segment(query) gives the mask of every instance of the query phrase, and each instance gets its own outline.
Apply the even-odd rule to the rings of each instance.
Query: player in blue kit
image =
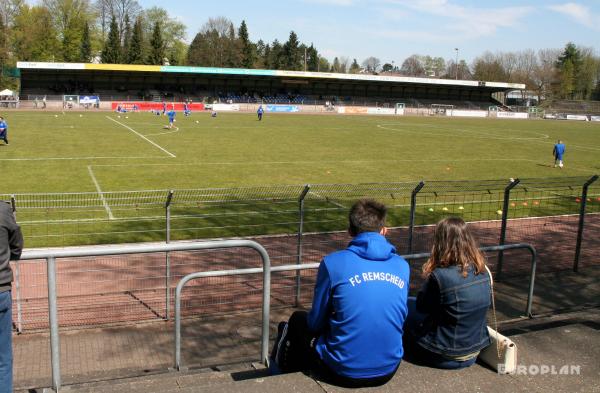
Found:
[[[257,111],[258,120],[261,121],[263,116],[264,110],[262,106],[263,105],[260,105]]]
[[[330,254],[324,257],[319,267],[312,305],[310,312],[298,311],[293,313],[288,323],[283,322],[278,325],[278,336],[271,354],[271,372],[292,372],[310,369],[316,371],[335,384],[348,387],[380,386],[392,378],[400,364],[403,354],[402,334],[404,322],[407,316],[407,302],[410,270],[407,262],[397,254],[394,246],[389,243],[385,237],[387,230],[385,226],[386,209],[384,205],[373,200],[363,199],[355,203],[349,214],[349,233],[353,238],[347,249]]]
[[[563,158],[566,148],[564,143],[560,140],[558,140],[553,149],[553,154],[555,159],[554,163],[554,167],[556,168],[558,162],[558,165],[562,170],[563,166]]]
[[[173,109],[168,112],[167,113],[168,118],[169,122],[169,125],[164,127],[169,129],[173,128],[174,123],[175,121],[176,113],[174,109]]]
[[[0,139],[4,140],[5,144],[8,145],[9,145],[8,139],[7,138],[8,126],[4,118],[2,117],[0,117]]]

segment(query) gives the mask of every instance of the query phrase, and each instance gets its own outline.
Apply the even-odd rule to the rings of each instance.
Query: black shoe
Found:
[[[274,342],[273,348],[271,354],[271,359],[279,366],[281,365],[282,357],[286,351],[282,346],[287,345],[288,322],[280,322],[278,326],[278,332],[276,340]]]

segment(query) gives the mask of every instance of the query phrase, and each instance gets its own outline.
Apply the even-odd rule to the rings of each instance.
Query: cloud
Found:
[[[579,4],[575,3],[566,3],[562,4],[552,5],[546,7],[551,10],[568,16],[577,22],[587,27],[593,28],[597,28],[597,25],[591,12],[589,8]]]
[[[533,7],[526,6],[512,7],[486,8],[466,7],[456,4],[449,0],[387,0],[387,3],[401,6],[421,13],[425,13],[441,17],[449,21],[443,26],[452,31],[458,32],[472,37],[481,36],[487,36],[495,34],[498,29],[511,27],[517,25],[520,19],[533,11]]]

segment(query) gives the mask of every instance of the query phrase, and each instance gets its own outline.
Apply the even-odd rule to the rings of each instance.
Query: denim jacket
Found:
[[[490,339],[487,329],[486,316],[490,305],[491,297],[489,275],[485,272],[475,275],[473,267],[469,267],[467,277],[462,277],[461,266],[451,266],[446,268],[437,268],[432,273],[417,296],[417,310],[427,315],[419,333],[418,344],[429,351],[443,355],[452,356],[461,356],[477,352],[490,344]]]

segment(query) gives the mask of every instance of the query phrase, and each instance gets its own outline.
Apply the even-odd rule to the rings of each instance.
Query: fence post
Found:
[[[416,207],[416,201],[417,195],[424,186],[426,184],[422,180],[413,190],[411,196],[410,219],[409,223],[408,244],[408,249],[407,253],[410,254],[412,253],[413,234],[414,228],[415,217]]]
[[[580,259],[581,244],[583,236],[585,215],[587,203],[587,195],[589,186],[597,180],[599,176],[598,175],[594,175],[583,185],[580,210],[578,232],[576,243],[575,256],[573,268],[573,272],[578,272],[579,259]]]
[[[22,325],[22,309],[20,289],[20,262],[16,261],[15,264],[15,289],[17,308],[17,331],[19,334],[23,332]],[[15,220],[16,220],[16,200],[15,195],[11,195],[11,198],[10,202]]]
[[[58,328],[57,301],[56,276],[56,261],[55,257],[47,257],[47,273],[49,316],[50,338],[51,361],[52,377],[52,386],[55,392],[58,392],[61,387],[60,362],[60,341]]]
[[[502,218],[499,245],[502,246],[505,244],[505,241],[507,225],[508,212],[510,199],[510,191],[520,183],[520,179],[513,179],[504,190],[504,195],[502,213]],[[496,276],[499,281],[502,272],[503,260],[503,250],[499,250],[498,259],[496,269]]]
[[[165,254],[165,320],[169,321],[170,315],[170,281],[171,277],[170,262],[170,256],[168,251]],[[171,237],[171,204],[174,191],[170,190],[168,193],[166,202],[165,203],[166,225],[166,236],[165,240],[167,244],[170,243]]]
[[[298,198],[299,208],[299,222],[297,244],[297,265],[302,265],[302,247],[303,235],[304,213],[304,200],[310,189],[310,185],[307,183]],[[301,275],[300,270],[296,270],[296,297],[295,304],[297,308],[300,304],[301,288]]]

